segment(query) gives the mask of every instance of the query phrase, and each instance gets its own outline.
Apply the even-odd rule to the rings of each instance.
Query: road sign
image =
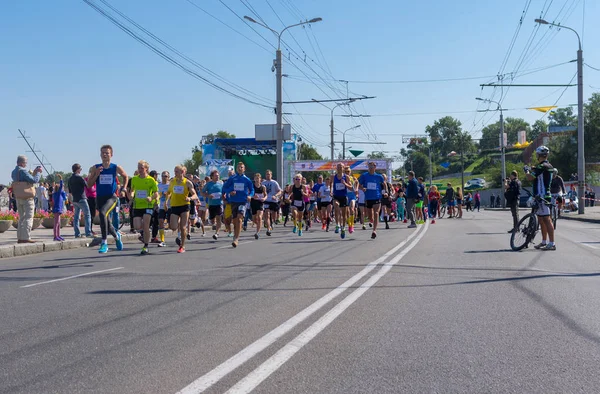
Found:
[[[355,157],[357,157],[363,153],[365,152],[362,150],[349,150],[350,153]]]

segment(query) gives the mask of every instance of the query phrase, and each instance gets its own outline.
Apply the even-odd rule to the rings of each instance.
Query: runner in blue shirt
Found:
[[[336,169],[336,173],[333,177],[333,192],[336,226],[335,233],[340,232],[340,223],[341,225],[341,238],[345,239],[345,228],[348,218],[348,206],[347,189],[352,187],[348,177],[344,172],[345,166],[343,163],[338,163]]]
[[[215,221],[216,230],[213,239],[217,241],[221,225],[221,215],[223,214],[222,201],[222,194],[223,182],[219,180],[219,170],[213,170],[210,175],[211,180],[207,182],[202,191],[203,194],[208,200],[209,221]]]
[[[233,247],[237,247],[238,245],[242,222],[246,213],[246,205],[249,200],[254,194],[254,189],[253,182],[244,174],[245,170],[245,165],[242,161],[237,164],[237,174],[230,177],[223,186],[222,192],[228,194],[228,202],[230,203],[233,217],[234,231],[234,238],[232,244]]]
[[[379,211],[381,206],[382,190],[382,185],[385,181],[383,175],[375,173],[376,167],[376,162],[369,162],[368,167],[369,168],[368,172],[362,174],[359,178],[359,184],[365,194],[365,203],[367,214],[373,221],[373,230],[371,238],[375,239],[377,235],[376,232],[379,219]]]

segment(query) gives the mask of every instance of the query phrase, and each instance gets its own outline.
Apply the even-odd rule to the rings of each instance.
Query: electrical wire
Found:
[[[218,90],[231,96],[249,103],[272,110],[273,105],[268,105],[249,99],[220,86],[187,67],[175,59],[158,48],[147,40],[141,37],[105,10],[90,0],[81,0],[84,2],[127,34],[137,41],[168,62],[195,78]],[[232,83],[228,82],[217,74],[202,66],[196,62],[182,55],[182,57],[215,76],[222,81],[231,86],[235,86],[239,89],[246,90]],[[176,53],[181,54],[160,39],[145,29],[136,24],[143,31]],[[103,3],[108,4],[105,0],[101,0]]]

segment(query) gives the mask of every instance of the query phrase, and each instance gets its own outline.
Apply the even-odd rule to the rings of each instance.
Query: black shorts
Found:
[[[159,221],[160,220],[164,220],[167,216],[168,217],[167,213],[168,212],[163,209],[159,209],[158,214]]]
[[[294,208],[300,212],[304,212],[306,205],[304,201],[302,200],[293,200],[291,206],[293,208]]]
[[[252,199],[250,207],[251,207],[251,213],[252,215],[256,215],[258,212],[259,211],[264,211],[264,203],[261,201]]]
[[[231,207],[232,217],[233,218],[237,217],[235,216],[237,213],[238,217],[240,214],[243,218],[244,217],[246,213],[246,203],[240,203],[232,202],[230,203]]]
[[[331,201],[321,201],[319,204],[319,209],[327,208],[330,204],[331,206]]]
[[[187,205],[179,206],[175,206],[171,207],[171,215],[175,215],[179,216],[184,213],[186,213],[190,211],[190,205],[186,204]]]
[[[366,204],[364,203],[358,203],[358,206],[361,207],[365,207]]]
[[[264,209],[267,209],[271,211],[275,212],[279,211],[279,207],[280,207],[278,202],[265,202],[264,205]]]
[[[371,209],[376,205],[377,205],[381,204],[381,200],[366,200],[365,205],[367,209]]]
[[[153,215],[153,211],[155,211],[151,208],[147,208],[149,209],[133,209],[133,216],[134,218],[138,217],[142,217],[147,214],[148,215]]]
[[[387,198],[382,198],[381,200],[381,204],[386,207],[391,209],[392,203],[391,199]]]
[[[222,205],[209,205],[208,209],[209,211],[209,219],[212,220],[216,218],[217,216],[221,216],[223,213],[223,209]]]
[[[348,200],[347,196],[335,196],[334,194],[333,199],[338,202],[340,208],[343,208],[348,206]]]

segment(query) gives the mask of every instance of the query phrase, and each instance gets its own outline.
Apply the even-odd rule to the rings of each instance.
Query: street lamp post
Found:
[[[288,26],[279,32],[271,28],[264,24],[259,22],[248,16],[244,16],[244,19],[261,26],[273,32],[278,38],[278,44],[276,52],[275,66],[276,72],[276,146],[277,176],[280,184],[285,184],[283,174],[283,139],[282,110],[282,59],[280,47],[281,39],[282,34],[289,28],[306,24],[319,22],[323,18],[314,18],[310,20]]]
[[[338,103],[332,108],[330,108],[324,104],[315,99],[311,99],[313,101],[320,104],[326,108],[330,110],[330,149],[331,161],[335,160],[334,155],[334,120],[333,116],[334,112],[335,109],[342,105],[347,105],[355,101],[355,99],[350,99],[343,102]]]
[[[578,40],[577,63],[578,85],[578,131],[577,135],[578,145],[578,197],[582,199],[585,194],[584,186],[585,182],[585,168],[584,145],[584,123],[583,100],[583,55],[581,41],[580,37],[576,30],[569,27],[549,22],[543,19],[535,19],[536,23],[553,26],[569,30],[575,33]],[[578,214],[584,214],[585,210],[585,206],[584,202],[579,204]]]
[[[500,112],[500,131],[499,140],[501,152],[501,156],[502,176],[500,184],[502,185],[506,177],[505,154],[504,135],[504,131],[503,110],[501,105],[499,102],[488,99],[485,99],[477,97],[476,100],[487,102],[494,103],[498,105],[498,109]],[[502,198],[503,204],[503,208],[507,207],[506,206],[506,200]]]
[[[346,130],[343,132],[342,147],[342,159],[345,160],[346,144],[345,136],[348,131],[361,127],[361,125],[360,124]],[[333,140],[332,138],[332,142],[333,144]]]

